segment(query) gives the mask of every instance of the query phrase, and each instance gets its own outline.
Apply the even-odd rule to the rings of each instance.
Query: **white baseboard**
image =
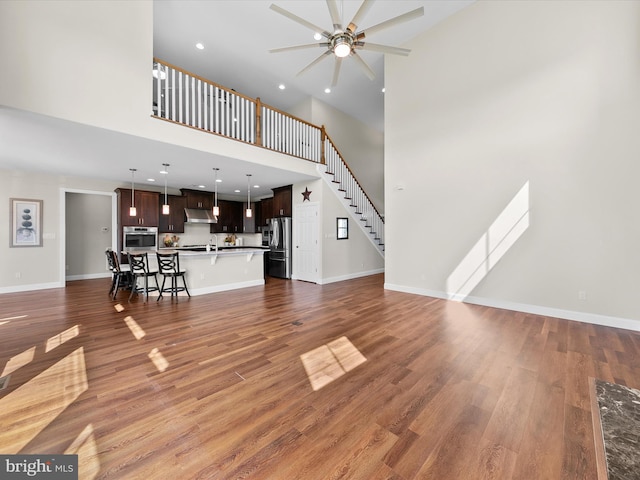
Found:
[[[58,288],[63,288],[66,286],[62,283],[58,282],[51,282],[53,283],[35,284],[31,284],[21,285],[6,287],[0,287],[0,294],[9,293],[14,293],[30,291],[49,289]]]
[[[359,278],[362,277],[384,273],[384,268],[379,269],[371,270],[368,271],[357,272],[341,276],[331,277],[320,279],[317,283],[321,285]]]
[[[93,279],[104,278],[109,278],[113,275],[109,272],[105,272],[107,273],[84,274],[76,275],[70,275],[66,276],[66,281],[73,281]]]
[[[635,331],[640,331],[640,321],[631,319],[554,308],[513,302],[491,299],[480,297],[468,296],[461,298],[450,295],[444,292],[385,283],[383,288],[390,290],[460,302],[480,305],[494,308],[503,309],[544,316],[557,318]]]

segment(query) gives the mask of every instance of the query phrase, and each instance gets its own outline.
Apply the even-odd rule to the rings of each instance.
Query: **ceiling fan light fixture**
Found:
[[[353,41],[349,35],[343,34],[335,37],[332,41],[332,46],[334,54],[340,58],[348,57],[351,52]]]

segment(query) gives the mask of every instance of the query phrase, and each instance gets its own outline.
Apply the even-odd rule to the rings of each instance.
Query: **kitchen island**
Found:
[[[157,251],[164,253],[179,252],[180,269],[185,271],[185,278],[189,292],[193,296],[261,285],[265,284],[264,277],[263,256],[267,249],[259,247],[223,247],[217,250],[214,248],[209,251],[204,246],[198,247],[161,248]],[[155,252],[148,252],[150,267],[157,268]],[[158,275],[158,282],[162,283],[162,275]],[[187,295],[183,291],[179,295]],[[157,292],[151,292],[152,295]]]

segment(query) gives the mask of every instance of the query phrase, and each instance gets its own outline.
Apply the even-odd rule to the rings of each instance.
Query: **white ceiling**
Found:
[[[312,31],[270,9],[272,2],[327,30],[331,30],[331,21],[326,2],[319,0],[160,0],[154,2],[154,56],[251,97],[260,97],[263,102],[285,111],[312,95],[379,130],[383,129],[383,54],[360,50],[362,57],[376,73],[376,80],[370,81],[349,57],[344,60],[337,85],[329,95],[323,90],[330,85],[333,73],[333,59],[329,57],[300,77],[295,74],[323,52],[321,48],[281,53],[268,53],[268,49],[314,42]],[[224,181],[219,185],[221,194],[233,195],[233,190],[239,187],[246,194],[247,173],[253,173],[252,182],[262,186],[251,193],[257,197],[268,194],[271,188],[305,180],[301,175],[222,157],[213,162],[210,154],[42,116],[0,107],[0,168],[49,172],[55,174],[130,182],[129,167],[137,167],[136,186],[143,189],[150,175],[163,182],[158,172],[161,163],[171,163],[168,179],[172,188],[192,188],[210,176],[212,162],[216,163],[224,174]],[[377,0],[361,22],[363,29],[421,6],[426,10],[424,16],[382,31],[368,39],[374,43],[399,46],[475,0]],[[360,0],[337,0],[343,19],[350,21],[360,5]],[[205,45],[204,51],[194,48],[199,41]],[[287,85],[285,91],[278,88],[280,83]],[[205,188],[213,189],[211,180]]]

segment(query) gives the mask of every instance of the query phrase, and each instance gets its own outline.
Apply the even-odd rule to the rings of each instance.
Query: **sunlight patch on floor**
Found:
[[[97,477],[100,471],[100,464],[97,444],[95,439],[93,425],[89,424],[85,428],[68,447],[63,453],[71,455],[75,454],[78,455],[78,478],[92,480]]]
[[[143,338],[147,334],[131,316],[128,316],[123,319],[136,339],[139,340]]]
[[[45,349],[45,353],[46,353],[61,345],[67,341],[79,335],[79,327],[80,326],[76,325],[56,335],[51,337],[47,340]]]
[[[3,427],[0,431],[0,448],[4,454],[16,454],[33,439],[88,388],[84,352],[84,348],[80,347],[21,386],[0,399],[0,413],[2,411]]]
[[[1,377],[6,376],[31,362],[35,355],[36,347],[34,346],[13,357],[8,360],[0,376]]]
[[[344,336],[303,354],[300,357],[310,382],[313,390],[316,391],[320,389],[366,361],[366,359],[354,345],[349,340]]]
[[[169,363],[159,350],[158,348],[154,348],[148,355],[148,356],[154,364],[159,372],[163,372],[169,367]]]

